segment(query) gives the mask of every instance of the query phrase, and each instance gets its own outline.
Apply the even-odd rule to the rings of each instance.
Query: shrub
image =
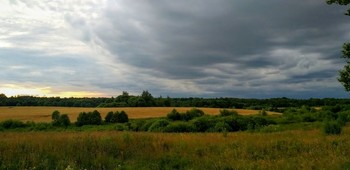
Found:
[[[92,113],[91,112],[89,117],[90,119],[90,124],[93,125],[98,125],[102,124],[102,119],[100,113],[96,110],[95,109]]]
[[[338,115],[336,115],[338,114],[331,111],[327,110],[325,111],[320,111],[319,116],[320,116],[322,120],[328,120],[326,121],[336,120]]]
[[[182,118],[181,114],[175,109],[174,109],[169,113],[167,114],[167,118],[174,121],[177,120],[181,120]]]
[[[157,120],[154,122],[152,124],[148,129],[148,131],[153,131],[151,132],[159,131],[157,132],[162,131],[163,131],[166,126],[169,125],[169,121],[164,119],[161,119]]]
[[[239,119],[239,117],[233,116],[228,116],[230,117],[225,117],[218,120],[218,121],[223,122],[224,122],[230,126],[229,130],[232,131],[237,131],[241,130],[241,128],[238,122],[237,123],[237,119]]]
[[[118,114],[117,112],[117,123],[125,123],[129,121],[128,116],[125,111],[122,111]]]
[[[26,124],[18,120],[6,120],[1,123],[1,124],[4,129],[9,129],[22,128],[26,127]]]
[[[120,111],[122,112],[117,111],[116,112],[112,113],[114,112],[108,112],[108,113],[105,118],[105,122],[108,123],[125,123],[129,121],[128,116],[125,111]]]
[[[70,125],[70,123],[71,123],[69,118],[67,114],[64,114],[60,115],[60,112],[56,110],[56,112],[55,110],[52,114],[52,125],[55,126],[62,126],[66,127]]]
[[[194,125],[196,133],[197,132],[204,132],[206,131],[215,125],[215,119],[213,117],[207,116],[203,116],[205,117],[200,117],[192,120],[192,124]]]
[[[102,124],[102,119],[99,112],[96,109],[95,111],[86,113],[87,112],[81,112],[78,117],[77,120],[76,124],[77,126],[90,125],[98,125]]]
[[[141,119],[140,121],[139,119],[137,120],[131,121],[130,128],[130,130],[135,131],[142,131],[142,128],[141,130],[142,126],[146,123],[146,121]]]
[[[262,116],[267,116],[268,114],[266,110],[264,109],[263,109],[259,111],[259,114]]]
[[[124,124],[121,124],[119,122],[116,126],[116,130],[119,131],[125,131],[130,129]]]
[[[216,124],[213,130],[213,131],[218,132],[225,132],[232,131],[231,126],[230,128],[230,124],[229,126],[226,122],[220,122],[216,123]]]
[[[59,124],[60,112],[56,110],[52,113],[51,118],[52,116],[52,123],[54,126],[58,126],[60,123]]]
[[[204,112],[203,111],[199,109],[194,108],[188,111],[186,111],[186,113],[182,115],[182,120],[188,121],[196,117],[200,117],[204,115]]]
[[[349,122],[350,119],[349,112],[345,111],[341,112],[340,113],[339,111],[337,120],[341,125],[345,125],[348,121]]]
[[[68,127],[71,123],[69,118],[67,114],[62,114],[59,119],[59,122],[61,126]]]
[[[342,129],[342,127],[340,123],[336,121],[327,121],[326,123],[325,121],[324,128],[324,133],[328,135],[328,134],[332,134],[337,135],[341,133]]]
[[[220,116],[224,116],[222,117],[227,116],[238,116],[238,112],[234,110],[230,110],[225,109],[221,110],[220,111]]]
[[[150,127],[151,125],[152,127],[152,124],[157,120],[153,119],[151,119],[146,121],[145,121],[139,129],[141,131],[148,131]]]
[[[168,125],[168,126],[164,128],[164,132],[194,132],[195,130],[195,126],[193,124],[186,122],[175,122]]]
[[[39,123],[35,123],[33,129],[37,131],[42,131],[47,130],[52,128],[52,124],[48,123],[40,122]]]
[[[111,123],[111,119],[112,119],[114,113],[111,111],[109,112],[108,112],[105,118],[105,122],[107,123]]]
[[[303,115],[302,116],[302,121],[305,122],[315,122],[317,120],[311,113],[307,113]]]

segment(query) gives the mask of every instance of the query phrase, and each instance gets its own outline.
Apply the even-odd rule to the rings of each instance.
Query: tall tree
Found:
[[[343,69],[339,71],[339,75],[338,80],[344,87],[346,91],[350,91],[350,44],[349,42],[343,44],[343,48],[342,52],[343,56],[341,57],[345,58],[346,62],[346,64]],[[330,4],[336,4],[343,5],[345,6],[350,4],[350,0],[327,0],[327,3]],[[350,10],[349,8],[345,14],[346,15],[350,16]]]

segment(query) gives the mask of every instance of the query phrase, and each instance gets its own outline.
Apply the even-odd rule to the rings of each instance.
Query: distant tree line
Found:
[[[289,107],[299,107],[305,105],[313,107],[314,106],[326,106],[340,104],[350,104],[350,99],[342,99],[326,98],[320,99],[316,98],[304,99],[276,98],[266,99],[256,99],[234,98],[192,98],[194,97],[185,98],[155,97],[147,91],[143,91],[139,96],[129,95],[129,93],[124,91],[120,96],[107,98],[106,97],[96,98],[71,98],[49,97],[22,96],[8,97],[4,94],[0,94],[0,106],[49,106],[72,107],[200,107],[223,108],[246,108],[259,110],[263,108],[272,111],[278,111],[278,109]]]

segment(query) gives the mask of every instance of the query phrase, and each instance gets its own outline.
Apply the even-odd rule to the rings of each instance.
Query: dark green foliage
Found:
[[[204,117],[199,117],[195,119],[194,119],[190,122],[194,125],[196,132],[205,132],[209,129],[215,125],[216,121],[214,117],[210,116],[202,116]]]
[[[171,123],[167,120],[163,119],[158,119],[160,120],[157,120],[154,122],[152,124],[148,129],[148,131],[154,132],[158,132],[163,131],[165,127],[169,125]]]
[[[259,111],[259,114],[262,116],[267,116],[267,111],[264,109],[263,109]]]
[[[111,121],[114,113],[111,111],[110,112],[109,111],[105,117],[105,121],[106,123],[110,123],[113,121]]]
[[[102,124],[102,119],[100,113],[96,110],[95,110],[91,113],[90,117],[90,121],[91,125],[98,125]]]
[[[204,112],[203,111],[199,109],[194,108],[181,115],[182,116],[182,120],[188,121],[196,117],[200,117],[204,115]]]
[[[337,120],[340,124],[344,126],[348,121],[349,123],[350,117],[350,112],[348,111],[342,111],[344,112],[339,112],[338,115]]]
[[[71,123],[69,118],[67,114],[63,114],[61,115],[59,111],[57,111],[57,110],[53,112],[51,118],[52,116],[52,125],[55,126],[62,126],[66,127],[70,125],[70,123]]]
[[[60,125],[65,126],[63,127],[68,127],[70,124],[71,123],[69,118],[67,114],[62,114],[59,119]]]
[[[227,123],[223,121],[224,122],[217,122],[215,126],[214,127],[213,131],[216,132],[227,132],[232,131],[232,130],[231,126]]]
[[[164,128],[164,132],[194,132],[195,130],[195,126],[192,124],[188,122],[174,122],[170,124]]]
[[[100,114],[96,109],[95,111],[86,113],[87,112],[81,112],[78,117],[77,120],[76,124],[77,126],[90,125],[101,125],[102,123],[102,119]]]
[[[39,122],[41,123],[34,123],[34,121],[32,125],[31,123],[31,129],[37,131],[45,131],[53,128],[53,125],[49,123]]]
[[[149,119],[151,120],[146,120],[139,129],[141,130],[139,131],[148,131],[150,127],[151,125],[152,127],[152,124],[156,121],[158,120],[156,119]]]
[[[10,129],[21,128],[26,127],[26,124],[18,120],[6,120],[2,122],[1,121],[1,126],[5,129]]]
[[[332,135],[336,135],[340,134],[342,130],[342,126],[339,122],[335,121],[326,121],[324,125],[324,129],[323,129],[325,134],[330,135],[328,134]]]
[[[342,52],[343,56],[342,57],[346,60],[346,64],[343,68],[343,69],[339,71],[339,75],[338,80],[344,87],[346,91],[350,91],[350,43],[344,43]],[[327,0],[328,5],[329,4],[333,4],[333,3],[341,5],[346,5],[350,4],[350,0]],[[345,14],[346,15],[350,16],[350,10],[349,8]]]
[[[225,117],[224,119],[222,118],[217,121],[221,122],[225,122],[228,126],[229,124],[230,128],[227,128],[228,130],[233,132],[241,130],[243,130],[242,126],[241,128],[237,120],[240,119],[244,119],[244,117],[228,116],[230,117]]]
[[[128,116],[125,111],[121,111],[121,113],[120,111],[118,115],[117,113],[117,122],[120,123],[125,123],[129,121]]]
[[[125,123],[129,121],[128,116],[125,111],[120,111],[122,112],[117,111],[116,112],[112,113],[114,112],[108,112],[108,113],[105,118],[105,122],[108,123]]]
[[[128,126],[125,124],[117,123],[116,128],[116,130],[121,131],[125,131],[129,130]]]
[[[139,132],[137,131],[142,131],[141,127],[142,129],[142,127],[146,122],[146,120],[140,119],[135,119],[135,120],[130,122],[130,130],[132,131]]]
[[[174,109],[169,113],[167,114],[167,118],[174,121],[179,120],[189,121],[190,120],[196,117],[199,117],[204,115],[204,112],[203,111],[199,109],[194,108],[188,111],[185,112],[187,113],[180,113],[175,109]]]
[[[233,110],[232,110],[222,109],[224,110],[220,110],[220,116],[238,116],[238,115],[237,111]]]
[[[52,124],[55,126],[59,126],[60,124],[59,120],[60,116],[60,112],[56,110],[52,113],[51,118],[52,116]]]
[[[318,119],[314,116],[316,114],[311,114],[309,113],[307,114],[302,115],[302,121],[305,122],[314,122]]]
[[[181,120],[182,118],[181,114],[175,109],[172,110],[172,111],[167,114],[167,118],[174,121],[177,120]]]

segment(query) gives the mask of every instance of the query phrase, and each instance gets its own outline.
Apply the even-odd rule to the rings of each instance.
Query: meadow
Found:
[[[223,133],[146,133],[109,131],[97,132],[28,132],[24,133],[14,132],[0,132],[0,169],[156,169],[255,169],[350,169],[350,128],[346,127],[341,135],[334,135],[328,136],[317,130],[294,130],[271,133],[255,133],[249,132]]]
[[[91,108],[79,107],[0,107],[0,121],[11,119],[18,120],[25,122],[27,121],[40,122],[52,122],[51,116],[52,112],[56,110],[63,114],[68,114],[70,120],[76,120],[80,112],[90,112],[94,110],[98,110],[101,114],[102,117],[105,117],[107,113],[111,111],[115,112],[116,111],[120,111],[124,110],[128,115],[130,119],[148,118],[165,117],[174,107],[127,107],[105,108],[95,108],[89,107]],[[259,113],[257,110],[239,109],[233,109],[241,115],[251,115]],[[221,109],[217,108],[199,108],[207,114],[212,115],[218,115]],[[179,112],[185,112],[193,108],[191,107],[175,107]],[[271,114],[277,114],[279,113],[273,112],[268,112]]]
[[[2,119],[0,131],[0,169],[126,169],[153,169],[157,170],[168,169],[273,169],[350,169],[350,128],[349,123],[350,117],[349,106],[338,106],[324,107],[317,109],[303,106],[299,108],[290,108],[286,110],[282,114],[273,112],[263,114],[257,110],[250,110],[234,109],[239,115],[233,111],[210,108],[199,108],[206,113],[185,119],[190,115],[199,111],[190,107],[176,108],[180,113],[178,118],[172,111],[173,107],[126,108],[78,108],[56,107],[0,107],[0,114]],[[113,123],[105,121],[100,125],[89,124],[80,126],[74,123],[79,112],[90,112],[97,109],[103,118],[110,111],[126,111],[131,119],[128,123]],[[71,124],[65,127],[52,125],[51,113],[55,110],[68,114],[72,120]],[[341,134],[334,132],[326,133],[325,129],[333,130],[339,126]],[[24,123],[13,121],[7,119],[15,119],[23,121],[36,121]],[[338,125],[325,128],[326,121],[330,125]]]

